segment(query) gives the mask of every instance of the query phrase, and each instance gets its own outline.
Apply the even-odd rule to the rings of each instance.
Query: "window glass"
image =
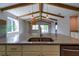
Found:
[[[10,32],[18,32],[19,30],[19,21],[13,18],[9,17],[8,16],[7,26],[7,30],[8,34]]]
[[[37,25],[32,25],[32,30],[38,30],[39,28],[39,26]]]
[[[49,31],[49,26],[47,25],[40,25],[41,27],[41,32],[44,33],[48,33]],[[32,25],[32,30],[39,30],[39,25]]]
[[[41,25],[41,29],[42,33],[48,33],[48,25]]]

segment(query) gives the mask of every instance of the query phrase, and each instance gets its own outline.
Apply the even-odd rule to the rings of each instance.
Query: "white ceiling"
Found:
[[[64,3],[71,6],[79,7],[79,3]]]
[[[17,4],[15,3],[0,3],[0,8],[2,8],[10,6]]]
[[[65,16],[70,15],[77,13],[79,12],[71,10],[58,7],[50,5],[44,4],[44,11],[51,13],[53,13],[59,15]],[[47,9],[48,7],[48,11]]]
[[[43,8],[44,6],[43,11],[56,14],[59,15],[66,16],[75,15],[73,14],[78,14],[79,12],[71,10],[58,7],[49,5],[48,4],[44,4]],[[54,18],[55,19],[59,19],[60,17],[53,16],[49,15],[48,17]],[[26,16],[22,17],[22,19],[26,19],[31,17],[33,16]],[[40,15],[38,14],[34,14],[35,17]],[[42,15],[45,16],[47,15],[43,13]]]
[[[21,7],[8,10],[7,11],[17,16],[19,16],[30,13],[35,12],[39,10],[38,4],[33,4],[33,5]]]
[[[54,6],[48,5],[49,4],[44,4],[43,8],[44,6],[43,11],[45,11],[51,13],[57,14],[58,15],[67,16],[77,14],[79,14],[79,12],[77,11],[66,9]],[[8,10],[7,11],[7,12],[12,13],[14,15],[19,16],[30,13],[35,12],[39,10],[39,5],[38,4],[34,4],[32,5],[21,7],[16,8]],[[0,8],[6,7],[9,6],[16,4],[14,3],[0,3]],[[71,4],[67,3],[63,3],[65,4],[74,6],[79,7],[79,3],[69,3]],[[32,17],[30,16],[26,16],[22,17],[22,19],[26,19]],[[38,16],[40,14],[34,14],[34,16]],[[46,14],[43,14],[43,16],[46,16]],[[51,16],[57,18],[59,17]],[[51,17],[50,14],[49,17]],[[33,7],[33,11],[32,9]],[[48,11],[47,9],[48,7]]]

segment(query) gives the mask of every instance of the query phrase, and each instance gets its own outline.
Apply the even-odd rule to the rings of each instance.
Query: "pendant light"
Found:
[[[32,17],[31,24],[34,25],[36,24],[36,20],[33,14],[32,15]],[[32,11],[33,13],[33,4],[32,6]]]
[[[46,16],[47,20],[48,18],[48,13]],[[48,4],[47,6],[47,13],[48,11]]]

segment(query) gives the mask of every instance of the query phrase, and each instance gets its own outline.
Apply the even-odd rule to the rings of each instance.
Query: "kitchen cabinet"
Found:
[[[47,56],[59,56],[60,54],[60,46],[58,45],[42,45],[42,55]]]
[[[60,46],[58,45],[24,45],[23,48],[23,55],[33,55],[42,56],[46,56],[51,55],[51,56],[55,55],[56,56],[60,55]]]
[[[0,56],[6,56],[6,52],[4,51],[5,52],[0,52]]]
[[[7,56],[21,56],[22,52],[18,52],[12,51],[14,52],[7,52]]]
[[[61,56],[79,56],[79,45],[64,45],[62,46],[61,47]]]
[[[0,45],[0,55],[3,56],[23,56],[21,55],[26,56],[55,56],[53,55],[58,56],[60,55],[60,45]]]
[[[47,52],[49,51],[44,51],[42,54],[42,56],[60,56],[60,53],[55,51]]]
[[[5,49],[6,45],[0,45],[0,52],[4,52],[6,48]]]
[[[40,52],[41,51],[35,52],[36,51],[32,51],[30,52],[23,52],[23,56],[40,56],[41,55]]]
[[[70,31],[73,32],[77,32],[78,30],[78,16],[71,16],[70,19]]]
[[[14,52],[12,51],[16,52],[21,51],[21,45],[7,45],[7,52]]]
[[[33,52],[36,51],[34,52],[38,51],[36,52],[40,51],[41,47],[40,45],[23,45],[23,52],[30,52],[31,51]]]
[[[7,50],[6,48],[7,52],[6,50],[7,56],[21,56],[22,54],[22,46],[20,45],[7,45]]]
[[[6,50],[5,45],[0,45],[0,56],[5,56],[6,54],[6,53],[5,50],[6,52],[5,48]]]

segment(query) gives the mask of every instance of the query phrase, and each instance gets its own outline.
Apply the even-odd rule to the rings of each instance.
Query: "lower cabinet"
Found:
[[[23,55],[25,55],[28,56],[26,55],[33,56],[59,56],[60,54],[60,46],[58,45],[24,45],[23,48]]]
[[[21,56],[21,53],[23,52],[7,52],[7,56]]]
[[[62,46],[61,47],[61,56],[79,56],[79,45],[64,45]]]
[[[5,49],[5,45],[0,45],[0,56],[5,56],[6,54]]]
[[[40,56],[41,55],[40,52],[23,52],[23,56]]]
[[[6,55],[5,50],[4,52],[0,52],[0,56],[5,56]]]
[[[45,51],[47,52],[43,52],[42,55],[43,56],[59,56],[61,54],[59,52],[51,51],[52,52]]]
[[[0,56],[59,56],[60,54],[60,45],[0,45]]]

